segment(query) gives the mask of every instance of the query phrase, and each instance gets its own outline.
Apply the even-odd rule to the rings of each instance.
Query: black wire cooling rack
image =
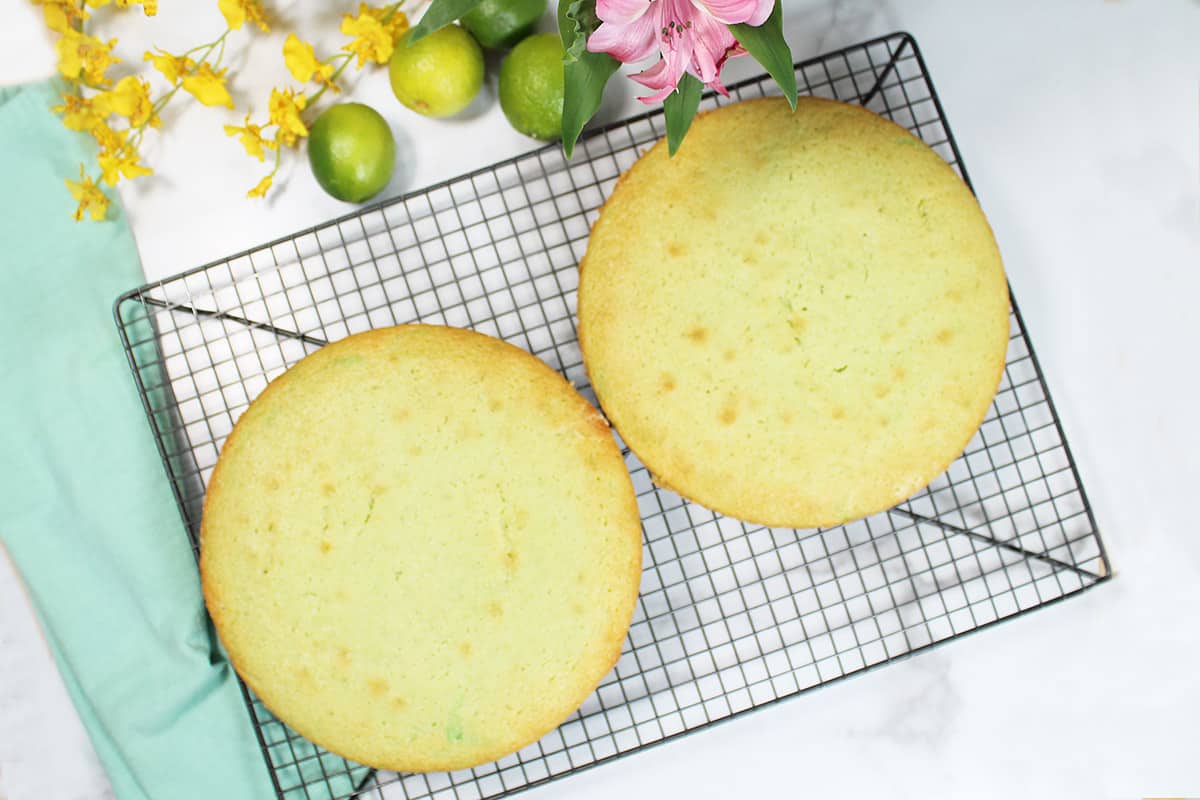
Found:
[[[577,713],[545,738],[498,762],[454,773],[409,775],[370,771],[317,748],[279,722],[242,687],[279,798],[485,798],[513,792],[712,724],[1079,593],[1109,578],[1108,560],[1043,377],[1014,302],[1007,365],[999,392],[980,430],[957,461],[920,494],[885,513],[835,528],[803,531],[764,528],[721,516],[655,486],[647,470],[625,449],[643,518],[645,543],[640,599],[619,663]],[[598,210],[621,173],[665,131],[659,111],[600,129],[583,140],[571,162],[553,145],[129,292],[116,301],[117,325],[194,549],[205,485],[235,419],[274,376],[325,343],[373,327],[417,321],[467,327],[512,341],[557,368],[594,402],[581,359],[574,319],[579,261]],[[861,104],[913,131],[968,178],[914,39],[899,32],[795,65],[801,92]],[[731,87],[733,98],[706,97],[705,108],[778,91],[765,76]]]

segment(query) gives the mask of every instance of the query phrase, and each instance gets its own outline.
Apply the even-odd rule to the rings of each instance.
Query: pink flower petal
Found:
[[[772,13],[775,4],[773,0],[758,0],[757,5],[752,14],[746,19],[746,24],[755,27],[762,25]]]
[[[673,90],[678,81],[671,81],[669,76],[667,60],[661,59],[651,67],[641,72],[630,75],[630,78],[648,88],[657,89],[669,87]]]
[[[692,60],[697,66],[699,75],[704,83],[708,84],[715,78],[730,48],[738,45],[728,28],[709,15],[697,12],[690,21],[693,25],[687,31],[694,43]]]
[[[692,4],[699,10],[725,24],[731,24],[747,22],[753,18],[759,11],[760,6],[766,5],[767,11],[758,22],[749,24],[759,24],[769,16],[774,0],[691,0]]]
[[[597,0],[596,9],[597,16],[604,22],[620,25],[629,23],[644,16],[656,0]]]
[[[716,60],[707,47],[700,46],[695,48],[693,52],[693,64],[701,81],[706,84],[710,84],[717,79],[718,71],[718,65]]]
[[[645,104],[651,105],[662,102],[675,91],[675,88],[667,86],[658,91],[648,95],[638,97],[637,99]]]
[[[602,23],[592,34],[587,41],[587,49],[591,52],[604,52],[623,63],[639,61],[648,57],[656,50],[655,23],[652,14],[643,14],[640,18],[630,23],[620,25],[607,22]]]
[[[689,31],[694,38],[697,46],[702,47],[709,51],[715,59],[719,58],[731,47],[737,45],[736,39],[725,24],[720,23],[712,17],[704,14],[697,14],[692,20],[693,26]]]
[[[648,69],[630,76],[631,79],[650,89],[657,90],[648,95],[637,98],[644,103],[649,104],[660,102],[668,96],[675,90],[684,71],[684,66],[678,51],[672,51],[664,58]]]

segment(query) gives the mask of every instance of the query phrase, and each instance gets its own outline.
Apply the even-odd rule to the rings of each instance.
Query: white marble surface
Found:
[[[1200,270],[1200,4],[1194,0],[1071,0],[986,3],[961,0],[857,1],[787,0],[789,39],[798,58],[901,28],[916,35],[996,234],[1116,570],[1116,580],[1077,598],[908,660],[535,790],[530,798],[693,797],[1088,797],[1200,796],[1200,539],[1195,528],[1195,487],[1200,484],[1200,426],[1197,421]],[[223,111],[193,108],[167,119],[169,131],[150,152],[159,175],[123,193],[148,277],[156,279],[346,212],[349,208],[323,195],[302,166],[287,173],[287,190],[265,205],[241,199],[259,172],[220,131]],[[104,797],[104,782],[10,570],[0,562],[0,799]],[[530,144],[507,127],[493,99],[467,120],[437,123],[412,116],[391,101],[384,77],[378,72],[362,79],[351,94],[386,110],[401,146],[400,167],[389,194],[414,189],[525,150]],[[7,83],[43,75],[52,63],[27,6],[8,0],[0,4],[0,79]],[[213,3],[164,4],[159,20],[123,29],[123,36],[164,45],[191,44],[221,24]],[[235,58],[239,104],[256,97],[259,111],[270,82],[281,78],[277,55],[281,34]],[[335,12],[307,13],[296,2],[275,5],[306,34]],[[637,110],[628,88],[620,85],[606,106],[611,117]]]

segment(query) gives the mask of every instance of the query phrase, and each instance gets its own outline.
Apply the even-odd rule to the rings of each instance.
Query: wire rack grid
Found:
[[[242,687],[279,798],[484,798],[507,794],[735,716],[1079,593],[1109,578],[1108,561],[1047,388],[1014,301],[1007,366],[998,394],[981,428],[959,459],[926,489],[888,512],[831,529],[802,531],[764,528],[723,517],[657,487],[633,454],[624,450],[644,521],[644,568],[637,608],[620,661],[589,699],[556,732],[498,762],[455,773],[408,775],[371,771],[315,747],[287,728]],[[417,321],[467,327],[514,342],[554,366],[595,402],[583,368],[574,320],[578,270],[591,224],[618,177],[664,130],[660,111],[605,127],[584,139],[570,163],[554,145],[129,292],[116,301],[117,320],[141,396],[194,549],[205,485],[235,419],[271,379],[326,342],[374,327]],[[801,92],[861,104],[918,134],[970,182],[914,39],[899,32],[795,65]],[[731,87],[733,98],[705,97],[705,108],[777,91],[765,76]]]

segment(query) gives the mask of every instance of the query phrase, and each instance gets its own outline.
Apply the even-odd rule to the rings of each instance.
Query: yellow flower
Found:
[[[62,117],[63,123],[66,128],[77,131],[88,131],[101,122],[103,117],[93,105],[91,100],[74,94],[62,94],[63,105],[53,106],[51,110]]]
[[[126,76],[117,83],[114,89],[98,94],[93,100],[96,110],[103,117],[114,113],[127,118],[131,127],[137,127],[147,123],[156,128],[161,126],[161,119],[154,113],[153,104],[149,95],[150,87],[148,83],[133,76]]]
[[[104,182],[111,186],[116,184],[120,177],[131,179],[152,174],[153,170],[140,164],[137,152],[127,145],[116,152],[98,155],[98,163],[101,169]]]
[[[377,9],[373,9],[364,4],[360,4],[357,16],[344,15],[340,28],[342,33],[354,38],[341,49],[355,54],[357,58],[357,67],[361,69],[368,60],[381,64],[386,63],[391,57],[396,39],[389,25],[385,26],[380,20]]]
[[[303,83],[315,78],[316,82],[329,86],[339,92],[337,87],[332,84],[330,78],[334,71],[332,64],[323,63],[315,57],[314,49],[312,45],[301,40],[294,33],[288,35],[283,48],[284,62],[295,79]]]
[[[232,29],[239,29],[247,20],[255,24],[264,32],[270,31],[260,0],[218,0],[218,6],[228,25]]]
[[[308,130],[300,116],[300,112],[307,106],[307,99],[303,94],[293,95],[293,89],[282,91],[272,88],[269,104],[269,113],[270,123],[280,127],[275,140],[286,146],[294,146],[300,138],[308,135]]]
[[[260,180],[258,184],[247,192],[247,198],[264,198],[272,183],[272,175],[267,175]]]
[[[153,174],[153,169],[139,164],[139,154],[127,147],[114,154],[98,156],[98,162],[101,169],[104,182],[111,186],[116,184],[120,177],[131,179],[147,175]]]
[[[118,152],[125,147],[125,143],[129,132],[128,129],[114,130],[103,119],[93,125],[88,131],[96,141],[101,155],[113,154]]]
[[[244,122],[244,128],[225,124],[224,129],[227,136],[240,136],[240,142],[250,156],[257,158],[260,162],[264,161],[264,149],[277,149],[277,143],[271,140],[263,138],[261,126],[250,123],[248,113]]]
[[[89,17],[85,9],[77,4],[68,0],[33,0],[35,5],[42,5],[45,22],[50,30],[61,33],[74,27],[75,23],[83,20]]]
[[[167,81],[173,85],[178,81],[181,75],[195,68],[195,62],[189,58],[175,56],[159,49],[156,53],[144,52],[142,60],[151,62],[153,66]]]
[[[103,181],[109,185],[115,185],[122,176],[129,179],[153,173],[151,169],[140,165],[137,153],[128,141],[129,129],[115,130],[102,120],[89,131],[99,145],[97,159],[101,169]]]
[[[182,83],[183,88],[192,95],[201,103],[207,106],[225,106],[229,108],[234,108],[232,99],[224,84],[225,69],[214,72],[208,62],[203,62],[196,71],[183,78]]]
[[[145,16],[155,16],[157,12],[157,0],[116,0],[116,5],[121,8],[126,8],[133,5],[142,4]],[[106,4],[109,0],[101,0],[100,5]]]
[[[75,221],[81,221],[85,212],[89,212],[93,221],[102,221],[106,216],[109,200],[95,183],[92,178],[84,175],[84,168],[80,164],[80,181],[76,182],[69,179],[64,180],[72,195],[80,204],[74,214]]]
[[[111,49],[117,40],[110,40],[107,44],[100,40],[72,29],[66,29],[62,34],[56,45],[59,59],[59,70],[69,80],[81,80],[90,85],[108,86],[112,83],[104,76],[108,67],[121,60],[111,55]]]
[[[386,8],[371,8],[367,11],[377,19],[391,36],[394,44],[409,30],[409,24],[406,14],[398,8],[390,11]]]

